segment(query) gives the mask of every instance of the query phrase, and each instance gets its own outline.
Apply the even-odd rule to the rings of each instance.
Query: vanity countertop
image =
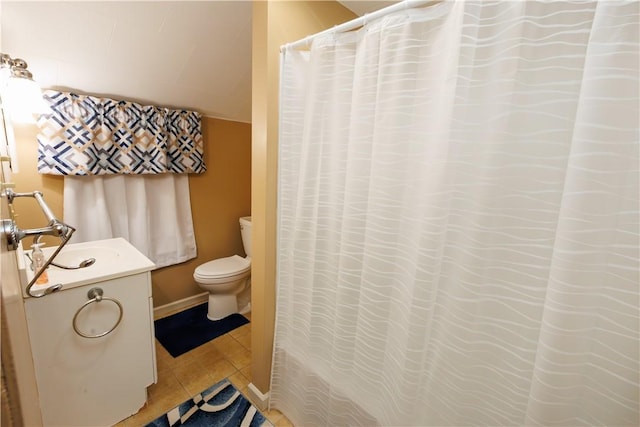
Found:
[[[95,257],[95,262],[87,267],[71,270],[64,269],[51,265],[47,270],[49,280],[47,284],[32,286],[32,292],[38,293],[50,286],[62,283],[62,291],[84,285],[149,271],[155,268],[155,264],[122,237],[102,240],[71,244],[65,246],[52,262],[69,266],[77,266],[84,260]],[[18,256],[18,260],[22,278],[23,296],[27,297],[25,290],[28,283],[34,277],[30,267],[31,262],[27,256],[32,251],[20,249],[22,256]],[[55,251],[57,247],[42,247],[43,253],[47,259]]]

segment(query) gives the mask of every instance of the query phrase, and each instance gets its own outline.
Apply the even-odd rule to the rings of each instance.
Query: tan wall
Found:
[[[251,124],[204,118],[203,123],[203,133],[205,140],[205,159],[208,171],[203,174],[192,174],[189,179],[192,213],[199,257],[182,264],[163,268],[152,273],[154,306],[162,305],[204,292],[197,286],[192,276],[194,269],[201,263],[217,258],[237,254],[244,255],[240,231],[239,217],[251,215]]]
[[[275,314],[276,220],[277,183],[278,101],[279,87],[279,46],[286,44],[355,18],[353,13],[335,1],[254,1],[253,6],[252,135],[252,183],[253,241],[252,252],[252,383],[263,393],[269,392]]]
[[[152,272],[154,306],[159,306],[198,294],[203,292],[192,278],[193,271],[198,264],[215,258],[237,254],[244,255],[238,219],[251,213],[251,124],[207,118],[203,118],[203,136],[205,144],[205,159],[208,171],[203,174],[192,174],[189,178],[192,212],[198,252],[197,258],[178,265],[166,267]],[[15,127],[15,133],[18,150],[18,160],[19,172],[13,175],[17,192],[42,191],[46,202],[58,218],[63,218],[63,177],[38,174],[36,166],[37,158],[36,125]],[[21,228],[45,226],[46,221],[35,201],[30,198],[17,198],[14,204],[18,217],[16,221]],[[47,244],[58,244],[55,239],[47,238]]]
[[[57,218],[63,219],[63,176],[41,175],[37,173],[37,145],[36,136],[39,129],[34,125],[14,125],[14,129],[18,162],[18,173],[14,168],[13,179],[16,185],[15,192],[30,192],[38,190],[42,192],[45,200]],[[16,222],[20,228],[33,228],[46,226],[47,222],[36,201],[31,198],[16,198],[13,204],[17,215]],[[46,244],[58,245],[59,240],[49,237],[45,237]],[[25,249],[29,249],[31,241],[28,239],[22,243]]]

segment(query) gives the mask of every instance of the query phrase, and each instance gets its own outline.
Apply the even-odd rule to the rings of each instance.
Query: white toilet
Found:
[[[195,269],[193,277],[200,287],[209,292],[208,312],[207,317],[211,320],[219,320],[231,314],[239,312],[238,301],[238,294],[247,289],[250,283],[251,253],[251,216],[239,218],[243,246],[246,254],[246,258],[237,255],[213,260],[200,265]]]

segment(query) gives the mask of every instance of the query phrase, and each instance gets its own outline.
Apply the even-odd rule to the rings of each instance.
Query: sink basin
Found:
[[[84,261],[94,257],[95,262],[87,267],[76,269],[65,269],[50,265],[47,271],[49,280],[47,284],[34,284],[32,288],[33,292],[38,293],[54,285],[61,285],[61,290],[70,289],[92,283],[96,283],[145,271],[149,271],[155,268],[154,263],[141,253],[123,238],[110,239],[71,244],[67,245],[53,260],[54,263],[69,267],[77,267]],[[33,271],[29,268],[30,262],[25,254],[23,273],[24,280],[23,289],[23,295],[27,298],[26,286],[33,277]],[[43,252],[47,259],[57,249],[54,247],[44,247]]]
[[[95,263],[87,268],[91,268],[97,265],[108,263],[117,263],[120,256],[119,252],[113,249],[106,247],[94,246],[81,249],[73,248],[68,249],[64,248],[56,257],[53,261],[54,263],[69,267],[78,267],[82,262],[91,258],[95,258]],[[50,268],[58,268],[53,266]]]

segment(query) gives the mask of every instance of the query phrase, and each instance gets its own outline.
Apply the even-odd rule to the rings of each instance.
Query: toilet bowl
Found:
[[[243,257],[236,255],[212,260],[198,266],[195,270],[193,276],[196,282],[201,288],[209,293],[208,302],[208,312],[207,317],[211,320],[219,320],[239,311],[237,295],[248,287],[250,283],[251,263],[250,253],[251,249],[251,217],[240,217],[240,225],[243,245],[247,256]]]

